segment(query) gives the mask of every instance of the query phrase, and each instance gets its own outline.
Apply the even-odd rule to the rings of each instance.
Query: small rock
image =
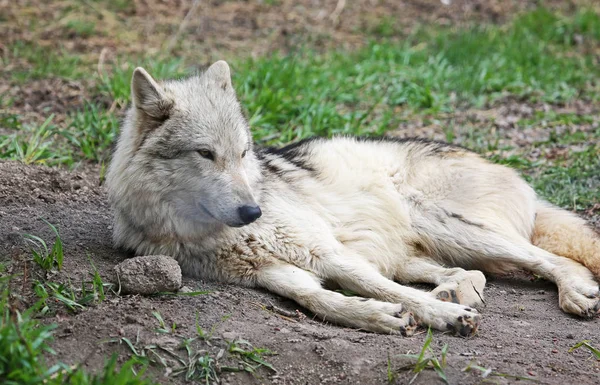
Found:
[[[147,295],[167,291],[176,291],[182,286],[182,278],[181,269],[178,263],[172,258],[168,256],[145,256],[128,259],[114,267],[115,272],[118,277],[114,277],[114,283],[118,285],[120,283],[122,292],[126,294],[140,294]]]
[[[570,333],[566,335],[566,338],[569,339],[573,339],[575,338],[573,334]]]
[[[226,340],[232,341],[239,337],[240,336],[239,333],[231,331],[232,332],[225,332],[222,334],[222,338]]]
[[[37,197],[47,203],[53,204],[57,201],[55,199],[51,197],[44,194],[41,194]]]
[[[190,293],[194,291],[189,287],[187,286],[182,286],[178,291],[180,293]]]
[[[180,344],[180,340],[176,338],[172,337],[168,335],[159,335],[149,340],[149,344],[157,345],[158,346],[162,348],[170,349],[174,350],[178,348]]]
[[[553,349],[552,352],[553,353],[557,353],[560,352],[556,349]]]

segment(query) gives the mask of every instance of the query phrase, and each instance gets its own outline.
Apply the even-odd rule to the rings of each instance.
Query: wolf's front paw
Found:
[[[436,299],[446,302],[451,302],[477,308],[483,307],[484,302],[483,293],[486,281],[485,276],[479,271],[467,271],[457,277],[455,281],[446,282],[434,289],[431,293]]]

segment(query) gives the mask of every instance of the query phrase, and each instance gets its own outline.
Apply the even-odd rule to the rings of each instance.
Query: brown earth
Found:
[[[214,357],[227,346],[225,341],[240,337],[258,347],[267,348],[278,354],[266,358],[277,370],[277,374],[262,368],[255,377],[245,373],[222,374],[222,383],[316,384],[321,383],[374,384],[386,382],[388,356],[393,369],[403,368],[409,361],[397,355],[419,352],[425,337],[423,333],[407,338],[374,334],[328,324],[312,317],[292,302],[262,291],[187,279],[183,283],[193,290],[211,290],[210,294],[193,297],[150,297],[109,295],[105,301],[77,313],[69,312],[59,304],[51,304],[54,313],[43,321],[58,324],[53,345],[58,354],[55,359],[74,364],[82,362],[90,368],[98,368],[106,356],[115,351],[126,357],[132,352],[123,344],[105,342],[126,337],[139,347],[150,344],[174,348],[185,338],[196,337],[196,313],[203,330],[209,330],[217,324],[211,345],[198,342],[198,349],[204,349]],[[447,375],[451,384],[476,384],[482,382],[481,372],[461,372],[470,362],[501,373],[530,377],[549,384],[600,384],[600,364],[585,350],[567,351],[577,342],[588,338],[597,346],[600,320],[582,321],[559,311],[556,287],[549,282],[533,280],[524,273],[508,277],[489,277],[482,325],[477,335],[469,340],[435,332],[433,346],[438,355],[444,342],[449,345]],[[9,273],[23,274],[12,282],[15,299],[22,307],[34,302],[29,288],[38,276],[22,238],[23,233],[36,234],[49,241],[54,238],[40,218],[48,219],[59,228],[65,250],[63,271],[51,275],[50,281],[67,282],[67,277],[75,286],[92,271],[88,256],[105,279],[112,276],[112,268],[129,256],[111,247],[111,215],[103,188],[98,186],[99,170],[94,166],[72,172],[36,166],[26,166],[12,162],[0,162],[0,255],[3,261],[9,261]],[[152,314],[157,310],[168,325],[177,324],[176,335],[155,333],[158,323]],[[414,383],[427,384],[439,382],[433,372],[425,371]],[[412,375],[407,369],[398,373],[397,383],[406,383]],[[221,362],[236,365],[238,360],[225,354]],[[263,308],[271,304],[284,311],[274,312]],[[513,383],[514,380],[492,377],[498,383]],[[157,377],[164,370],[155,367]],[[180,378],[167,382],[180,383]]]
[[[29,41],[44,46],[58,46],[68,50],[98,57],[103,49],[121,54],[131,52],[150,54],[174,48],[176,54],[192,48],[197,51],[198,57],[214,57],[233,53],[237,56],[260,55],[277,50],[284,51],[303,45],[309,45],[313,48],[353,48],[368,42],[369,36],[364,32],[377,32],[382,23],[388,22],[391,35],[406,36],[416,24],[459,25],[465,23],[501,23],[511,19],[518,13],[538,6],[540,2],[536,0],[515,1],[489,0],[361,0],[352,1],[338,0],[281,0],[227,1],[143,0],[106,2],[100,1],[75,3],[69,0],[42,2],[38,0],[0,0],[4,28],[0,33],[0,41],[7,45],[19,41]],[[594,0],[546,0],[544,7],[569,12],[583,5],[596,6]],[[93,32],[78,31],[72,27],[74,20],[95,24]]]

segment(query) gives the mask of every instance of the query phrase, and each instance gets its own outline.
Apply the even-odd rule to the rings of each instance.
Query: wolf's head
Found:
[[[222,225],[237,227],[249,224],[262,216],[253,187],[260,178],[260,171],[252,146],[252,137],[231,83],[230,70],[226,62],[220,60],[211,66],[203,74],[181,80],[158,83],[141,67],[134,71],[131,84],[132,106],[123,124],[120,138],[107,177],[109,195],[115,211],[116,223],[115,233],[137,227],[153,236],[162,236],[175,232],[183,236],[190,235],[205,226],[212,227]]]

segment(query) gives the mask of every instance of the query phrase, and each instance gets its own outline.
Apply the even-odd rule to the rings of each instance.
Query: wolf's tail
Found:
[[[537,205],[536,216],[533,234],[531,240],[533,244],[554,254],[572,259],[586,266],[596,277],[600,277],[600,236],[586,224],[584,220],[569,212],[553,206],[548,203],[540,201]]]

